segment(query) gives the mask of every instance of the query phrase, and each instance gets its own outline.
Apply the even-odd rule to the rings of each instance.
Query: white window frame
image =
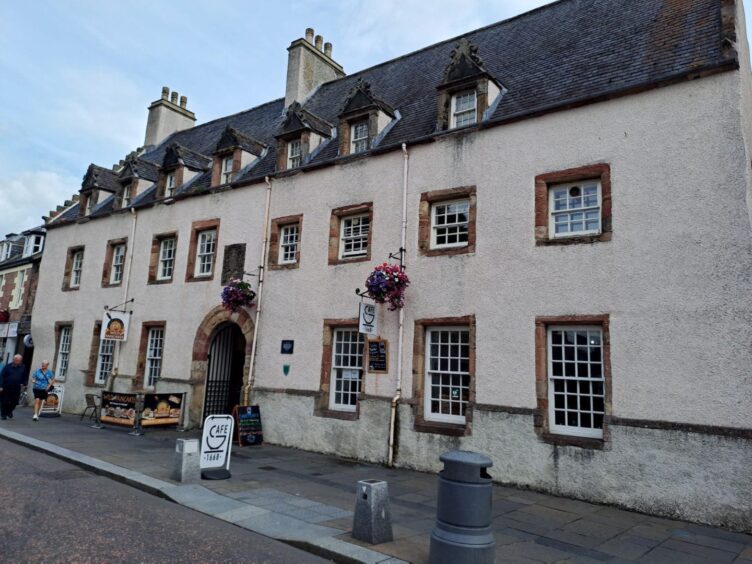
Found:
[[[13,244],[9,241],[4,241],[0,246],[0,261],[4,261],[9,259],[11,255]]]
[[[289,141],[287,144],[287,155],[288,159],[287,166],[288,169],[292,169],[298,167],[302,164],[302,146],[301,139],[299,138]]]
[[[369,132],[369,120],[367,119],[356,122],[351,125],[351,153],[354,154],[366,151],[368,150]],[[363,127],[365,135],[356,136],[359,129],[363,132]]]
[[[109,284],[119,284],[122,282],[124,269],[126,250],[126,244],[118,244],[113,246],[112,251],[112,259]]]
[[[71,349],[72,329],[72,325],[60,326],[59,343],[56,366],[57,370],[57,380],[63,380],[66,378],[69,367],[70,353]]]
[[[330,392],[329,405],[330,409],[338,411],[355,412],[357,408],[358,398],[363,389],[365,342],[364,335],[359,332],[357,327],[342,327],[332,329],[332,365],[330,383]],[[343,354],[345,346],[351,348],[354,342],[355,352],[348,351],[348,354]],[[351,400],[354,396],[354,403],[342,401],[346,394]],[[348,340],[339,340],[345,334],[349,334]],[[341,381],[342,385],[340,391],[336,388]],[[355,391],[351,388],[355,381]],[[346,358],[348,362],[342,362]],[[344,389],[347,382],[347,390]],[[351,364],[355,360],[355,365]]]
[[[364,257],[368,255],[369,243],[369,235],[371,227],[370,216],[367,212],[366,214],[356,214],[341,217],[340,222],[339,251],[339,258],[342,259]],[[356,241],[361,240],[361,248],[356,251],[350,250],[346,250],[347,243]],[[358,234],[353,236],[352,232],[353,228],[352,223],[358,219]],[[363,219],[367,220],[368,224],[364,234],[363,229]],[[350,234],[347,234],[349,224]]]
[[[217,229],[207,229],[197,232],[196,249],[196,255],[194,273],[194,277],[208,277],[213,275],[213,268],[214,256],[216,252],[217,240]]]
[[[548,187],[549,217],[549,233],[551,238],[557,238],[576,237],[586,235],[599,235],[602,231],[602,187],[599,179],[589,179],[580,181],[554,184]],[[582,214],[583,230],[569,232],[556,234],[556,218],[566,216],[570,218],[566,225],[571,227],[572,217],[576,214]],[[568,208],[569,203],[572,198],[569,194],[570,190],[575,187],[579,187],[581,191],[579,198],[582,202],[582,207]],[[596,187],[597,204],[585,206],[585,189]],[[559,210],[555,209],[558,201],[556,198],[557,192],[567,191],[566,197],[567,207]],[[587,212],[595,212],[598,227],[590,229],[586,228],[586,221],[593,221],[593,219],[586,220]]]
[[[300,240],[300,223],[294,223],[281,226],[279,237],[279,253],[278,264],[294,264],[298,262],[298,252]]]
[[[234,158],[233,156],[222,157],[221,166],[221,172],[222,184],[226,184],[232,182]]]
[[[70,282],[70,288],[79,288],[81,284],[82,270],[84,255],[84,250],[78,250],[73,253],[72,260],[72,264]]]
[[[116,341],[108,339],[101,339],[100,341],[97,359],[97,364],[94,383],[101,384],[105,383],[107,377],[111,374],[114,363],[114,350]]]
[[[22,304],[23,292],[26,278],[27,269],[23,269],[16,272],[16,278],[13,292],[9,306],[9,309],[15,309],[19,308]]]
[[[443,201],[438,201],[431,204],[431,236],[430,249],[436,249],[455,248],[468,246],[469,242],[470,216],[470,198],[462,198],[462,199]],[[448,206],[465,203],[467,207],[466,213],[467,219],[465,222],[448,223],[441,225],[437,225],[437,217],[439,208],[443,206]],[[437,243],[439,229],[450,229],[466,225],[465,236],[465,241],[460,241],[452,243]]]
[[[604,352],[603,327],[598,325],[552,325],[547,327],[547,361],[548,415],[549,431],[554,434],[581,437],[603,439],[603,423],[605,416],[606,390]],[[587,365],[600,364],[601,377],[587,378],[560,376],[554,376],[553,334],[557,331],[588,331],[588,340],[591,332],[599,333],[600,362],[586,361]],[[579,416],[583,413],[589,413],[592,421],[594,412],[602,414],[601,428],[573,426],[568,425],[566,419],[564,424],[557,424],[555,415],[558,408],[556,395],[563,395],[565,407],[569,400],[568,396],[575,396],[577,400],[577,408],[573,409],[565,408],[565,416],[570,411],[576,412]],[[590,410],[581,410],[581,398],[589,396]],[[603,411],[595,410],[594,397],[602,398]],[[578,374],[580,363],[577,358],[577,348],[575,344],[574,349],[575,361],[570,361],[575,367]],[[590,390],[589,394],[580,393],[580,383],[587,383]],[[564,381],[563,392],[556,390],[556,380]],[[602,393],[596,395],[593,384],[600,384]],[[577,391],[569,392],[569,382],[574,382]],[[565,364],[563,356],[561,363]],[[563,367],[562,374],[566,373]],[[588,349],[592,346],[589,342]]]
[[[469,395],[473,377],[470,371],[470,326],[433,326],[425,328],[425,350],[424,355],[425,359],[424,406],[424,419],[431,421],[466,424],[466,416],[448,413],[437,413],[432,410],[432,396],[433,376],[451,376],[450,382],[448,386],[441,381],[439,387],[459,388],[459,399],[455,400],[450,397],[449,404],[455,403],[464,404],[466,410],[469,403]],[[462,343],[461,338],[458,344],[448,343],[450,357],[435,357],[432,348],[434,335],[442,332],[462,332],[466,334],[467,343]],[[439,360],[446,358],[450,363],[448,369],[442,370],[440,364],[436,370],[431,370],[431,361],[435,358]],[[467,345],[467,359],[457,355],[456,359],[451,356],[454,347],[461,347]],[[467,390],[468,397],[467,401],[462,401],[462,388]],[[467,371],[461,370],[461,360],[467,360]],[[451,360],[457,360],[457,369],[451,370]],[[463,385],[462,380],[463,376],[467,378],[467,386]],[[436,343],[438,347],[442,343]]]
[[[35,234],[33,235],[26,236],[23,255],[26,256],[30,256],[37,253],[42,251],[43,249],[44,236],[42,235]]]
[[[165,180],[165,197],[170,197],[174,196],[176,187],[176,177],[174,172],[166,174]]]
[[[121,203],[121,207],[129,207],[132,199],[131,195],[132,189],[132,184],[126,184],[123,188]]]
[[[162,371],[162,364],[164,349],[164,341],[165,331],[164,327],[150,327],[148,332],[145,368],[145,387],[153,388],[161,377]]]
[[[452,95],[451,102],[451,128],[463,127],[473,125],[477,123],[477,91],[473,89],[471,90],[466,90]],[[457,109],[458,101],[471,93],[473,97],[473,104],[471,108]],[[458,116],[470,115],[472,113],[473,118],[471,122],[458,124]]]
[[[159,240],[159,254],[156,277],[157,280],[171,280],[174,274],[176,247],[177,242],[175,237],[166,237],[166,238]],[[164,273],[169,269],[169,274]],[[169,242],[171,245],[167,246]]]

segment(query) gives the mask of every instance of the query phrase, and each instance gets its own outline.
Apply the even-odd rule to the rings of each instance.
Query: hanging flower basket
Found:
[[[376,267],[366,280],[366,287],[369,297],[378,303],[389,303],[389,310],[393,311],[403,307],[405,302],[405,290],[410,283],[408,276],[400,266],[384,263]]]
[[[224,308],[232,312],[236,312],[243,307],[250,307],[257,294],[251,288],[250,284],[240,279],[236,278],[230,280],[229,284],[225,286],[221,294],[222,304]]]

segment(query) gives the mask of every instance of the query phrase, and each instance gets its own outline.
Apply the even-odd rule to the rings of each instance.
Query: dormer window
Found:
[[[487,71],[477,52],[478,48],[462,37],[451,52],[451,60],[445,69],[443,79],[437,87],[437,131],[441,131],[471,126],[489,118],[506,89]]]
[[[124,185],[122,196],[121,207],[126,207],[130,206],[132,197],[132,189],[131,184]]]
[[[12,243],[8,241],[4,241],[0,246],[0,261],[4,261],[9,259],[11,255],[12,249]]]
[[[93,190],[89,195],[87,200],[86,211],[87,215],[91,214],[95,207],[97,203],[97,193]]]
[[[29,256],[41,252],[43,248],[44,236],[42,235],[30,235],[26,237],[24,249],[24,256]]]
[[[302,157],[301,139],[296,139],[291,141],[287,145],[287,152],[288,158],[287,169],[297,168],[301,165]]]
[[[165,197],[173,197],[175,192],[176,182],[175,173],[168,173],[165,178]]]
[[[475,90],[468,90],[456,94],[452,96],[451,105],[452,109],[451,120],[451,127],[456,128],[471,125],[477,123],[477,98]]]
[[[233,171],[233,156],[228,156],[223,158],[222,163],[222,184],[230,183],[232,179]]]
[[[351,153],[358,153],[366,151],[368,148],[369,129],[367,120],[362,120],[351,125]]]

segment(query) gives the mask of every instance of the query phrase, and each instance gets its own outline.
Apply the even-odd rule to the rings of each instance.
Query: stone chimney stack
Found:
[[[332,59],[332,46],[330,42],[325,44],[322,35],[315,35],[314,29],[308,27],[305,32],[305,38],[294,40],[288,48],[288,59],[285,107],[289,107],[295,101],[303,103],[307,96],[321,84],[345,76],[343,68]]]
[[[179,97],[179,93],[174,90],[171,94],[169,88],[166,86],[162,88],[161,98],[150,105],[149,110],[144,143],[145,147],[156,146],[173,133],[193,127],[196,120],[195,114],[187,109],[187,96]]]

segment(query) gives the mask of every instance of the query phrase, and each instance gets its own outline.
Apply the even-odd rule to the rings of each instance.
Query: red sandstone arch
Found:
[[[199,325],[194,341],[192,361],[206,361],[208,357],[209,349],[213,337],[218,327],[223,324],[229,322],[235,323],[240,329],[246,341],[246,354],[250,354],[252,346],[254,326],[253,321],[250,315],[244,308],[236,312],[230,312],[220,305],[215,307],[207,314]]]

